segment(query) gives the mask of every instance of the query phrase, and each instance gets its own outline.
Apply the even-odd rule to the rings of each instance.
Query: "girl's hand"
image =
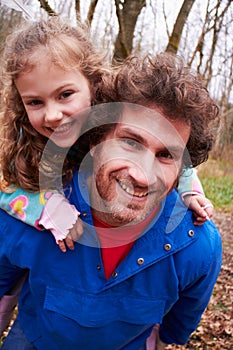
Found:
[[[209,221],[212,217],[214,212],[214,208],[210,200],[208,199],[204,196],[200,194],[189,194],[191,195],[186,195],[183,197],[183,201],[187,207],[193,211],[193,214],[195,217],[194,225],[202,225],[205,221]]]
[[[76,241],[80,238],[83,233],[83,223],[81,219],[79,217],[76,222],[70,230],[66,238],[62,240],[59,240],[58,243],[59,247],[62,252],[66,252],[66,248],[67,246],[70,250],[74,250],[74,241]]]
[[[72,206],[62,194],[58,193],[53,193],[46,203],[43,212],[39,221],[39,225],[41,225],[46,229],[51,231],[58,245],[62,252],[66,252],[66,247],[72,250],[74,249],[74,245],[73,241],[77,241],[83,233],[83,223],[79,217],[79,213],[73,204]]]

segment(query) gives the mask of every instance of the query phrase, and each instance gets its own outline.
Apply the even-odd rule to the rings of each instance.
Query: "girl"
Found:
[[[43,228],[51,230],[61,250],[66,252],[66,245],[73,250],[73,239],[77,240],[82,232],[81,220],[78,220],[78,213],[74,206],[70,205],[63,195],[62,186],[67,184],[71,178],[78,152],[76,142],[85,119],[85,111],[92,105],[101,101],[101,86],[110,73],[105,59],[95,49],[90,41],[86,29],[81,26],[73,27],[55,17],[31,23],[7,38],[3,56],[3,68],[2,113],[0,147],[0,160],[2,176],[0,200],[0,206],[11,215],[32,225],[39,229]],[[185,202],[192,194],[191,208],[197,213],[197,222],[201,223],[213,214],[210,202],[205,198],[199,181],[194,171],[189,170],[188,174],[184,172],[181,177],[179,192],[184,195]],[[62,183],[53,175],[62,167]],[[46,154],[45,147],[50,138],[53,147]],[[10,292],[16,304],[18,288]],[[40,172],[45,174],[46,186],[40,180]],[[8,308],[8,319],[10,318],[12,308]]]
[[[39,178],[39,163],[46,144],[50,136],[55,146],[52,150],[50,157],[50,164],[59,167],[64,159],[63,174],[63,184],[67,183],[72,175],[73,163],[70,154],[65,157],[62,148],[66,151],[73,145],[78,138],[84,117],[83,111],[94,103],[99,87],[108,71],[106,68],[107,64],[103,56],[97,52],[89,39],[86,28],[81,26],[73,27],[55,17],[28,25],[7,39],[3,57],[3,84],[2,129],[0,161],[3,179],[2,190],[9,193],[15,190],[10,185],[22,187],[11,194],[2,194],[1,206],[9,211],[18,218],[38,227],[38,221],[33,218],[40,218],[43,207],[51,193],[47,192],[38,193],[40,189]],[[68,213],[69,224],[67,229],[72,227],[77,219],[77,211],[72,206]],[[61,235],[56,229],[56,240],[60,241]],[[42,167],[47,172],[55,169],[50,169],[43,163]],[[50,189],[48,183],[46,190]],[[63,232],[62,240],[65,237]],[[37,193],[27,193],[32,191]]]

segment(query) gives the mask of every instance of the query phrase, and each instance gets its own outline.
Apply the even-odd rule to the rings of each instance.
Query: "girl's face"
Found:
[[[21,97],[31,125],[41,134],[51,140],[60,147],[69,147],[75,143],[80,134],[80,130],[83,124],[85,113],[81,113],[91,105],[91,96],[89,82],[82,73],[76,70],[66,71],[55,65],[43,56],[39,63],[35,65],[33,69],[28,72],[23,73],[16,79],[15,84]]]

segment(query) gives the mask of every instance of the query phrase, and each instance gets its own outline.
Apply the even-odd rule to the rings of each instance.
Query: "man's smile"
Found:
[[[122,189],[128,194],[135,197],[142,198],[147,197],[148,195],[148,189],[144,189],[142,188],[139,190],[137,186],[137,190],[134,186],[133,183],[127,180],[116,179],[117,182]]]

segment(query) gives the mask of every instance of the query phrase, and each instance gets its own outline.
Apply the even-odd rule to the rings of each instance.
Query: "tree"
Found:
[[[139,15],[142,9],[146,4],[146,0],[124,0],[126,1],[119,0],[115,0],[116,12],[119,24],[119,30],[117,38],[115,44],[115,48],[113,57],[113,61],[124,60],[131,53],[132,49],[134,33],[136,23]]]
[[[196,0],[184,0],[184,1],[181,8],[176,20],[171,36],[169,37],[169,41],[167,46],[166,51],[169,52],[176,54],[178,50],[181,37],[184,26],[187,20],[188,16],[195,1]]]

